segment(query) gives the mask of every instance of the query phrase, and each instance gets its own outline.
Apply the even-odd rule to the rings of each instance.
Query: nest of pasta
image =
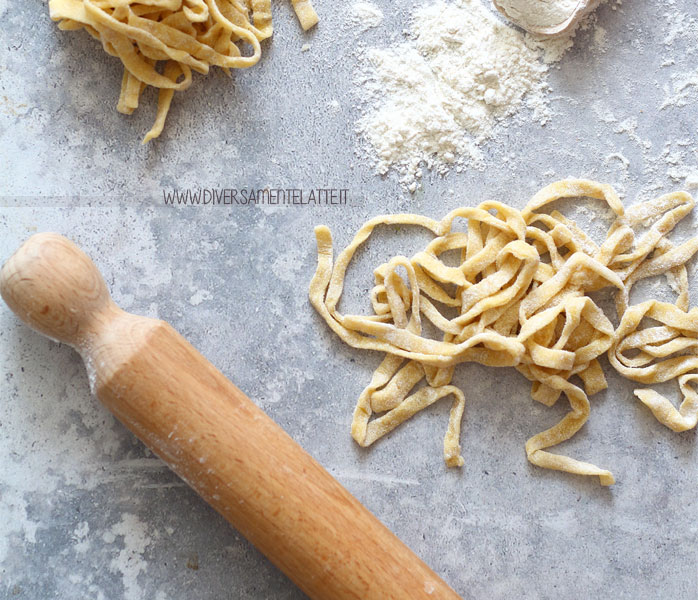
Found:
[[[160,89],[155,124],[144,138],[143,144],[160,135],[175,91],[186,90],[192,83],[192,71],[206,75],[213,65],[225,70],[251,67],[261,58],[260,42],[272,35],[271,0],[49,0],[50,15],[62,30],[85,30],[100,42],[107,53],[120,59],[125,66],[117,110],[124,114],[130,114],[138,107],[140,96],[146,85]],[[307,30],[319,21],[310,0],[291,0],[302,27]],[[242,55],[246,45],[249,51]]]
[[[522,212],[495,200],[454,210],[439,221],[410,214],[380,216],[366,223],[334,263],[330,229],[317,226],[318,266],[310,287],[310,301],[331,328],[352,347],[385,352],[385,358],[360,396],[354,412],[352,435],[361,446],[368,446],[417,413],[442,398],[454,397],[444,445],[444,459],[448,466],[461,466],[460,429],[465,403],[464,392],[451,384],[455,365],[468,361],[496,367],[514,367],[532,383],[531,398],[551,407],[564,393],[571,409],[557,425],[530,438],[525,445],[528,460],[537,466],[598,477],[604,486],[614,483],[613,474],[592,464],[550,452],[549,448],[572,437],[585,424],[590,412],[589,397],[608,386],[598,358],[606,352],[613,367],[624,376],[647,385],[677,379],[684,398],[678,409],[655,390],[640,387],[634,393],[663,424],[678,432],[692,428],[698,423],[698,394],[692,385],[698,380],[698,308],[689,310],[687,262],[698,250],[698,237],[676,246],[666,236],[692,209],[695,203],[688,193],[674,193],[625,209],[612,187],[585,180],[566,180],[549,185],[533,197]],[[436,238],[412,258],[397,256],[377,268],[371,296],[373,315],[345,315],[338,311],[345,274],[355,252],[378,225],[416,225],[431,231]],[[559,199],[584,197],[604,201],[616,216],[602,244],[596,244],[575,222],[554,209],[549,214],[541,210]],[[665,273],[669,275],[678,296],[674,304],[652,300],[630,307],[629,292],[638,280]],[[608,287],[616,289],[617,329],[588,294]],[[425,336],[422,321],[427,320],[444,335],[440,340]],[[455,250],[460,256],[460,264],[453,266],[444,258]],[[460,219],[468,225],[466,233],[453,228]]]

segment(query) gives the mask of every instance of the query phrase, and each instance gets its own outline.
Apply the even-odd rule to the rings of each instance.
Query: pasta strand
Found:
[[[146,85],[160,89],[155,124],[142,140],[144,144],[161,134],[175,91],[186,90],[191,84],[191,70],[207,75],[210,66],[218,66],[228,73],[231,68],[247,68],[256,64],[262,56],[260,42],[272,36],[271,0],[49,0],[50,19],[58,22],[59,29],[69,31],[83,29],[101,42],[105,51],[121,60],[124,70],[117,111],[130,115],[138,107],[140,95]],[[319,21],[310,0],[290,0],[303,29],[307,30]],[[243,55],[240,48],[245,45],[251,49],[251,54]]]
[[[309,290],[310,302],[339,337],[353,347],[384,352],[386,356],[357,402],[351,434],[361,446],[368,446],[423,409],[447,395],[455,398],[443,447],[447,466],[461,466],[459,431],[466,398],[451,382],[455,365],[472,361],[491,366],[512,366],[532,382],[531,397],[550,407],[564,394],[571,410],[554,426],[529,438],[525,446],[528,460],[537,466],[598,478],[602,486],[615,483],[611,471],[548,450],[576,434],[589,418],[589,396],[608,387],[598,358],[606,352],[613,367],[624,376],[647,385],[677,379],[684,399],[679,408],[653,390],[639,389],[634,392],[663,425],[680,432],[698,425],[698,392],[692,385],[698,381],[698,308],[689,310],[686,263],[698,250],[698,237],[675,247],[666,237],[695,204],[690,195],[676,192],[626,210],[611,186],[581,179],[555,182],[538,192],[521,212],[499,202],[486,202],[477,207],[456,209],[439,221],[416,215],[385,215],[368,221],[334,263],[331,233],[326,226],[315,227],[319,262]],[[428,229],[436,238],[411,258],[396,257],[374,270],[375,285],[370,295],[375,315],[343,315],[337,308],[342,295],[346,271],[356,251],[380,225],[409,225]],[[600,247],[572,221],[557,211],[539,212],[555,201],[579,196],[604,201],[617,217]],[[628,307],[629,290],[636,280],[668,272],[674,275],[679,287],[675,305],[654,300]],[[605,287],[615,288],[619,322],[617,329],[587,294]],[[429,339],[422,333],[424,319],[443,333],[442,340]],[[459,250],[462,261],[456,267],[444,263],[441,254]],[[432,300],[458,310],[458,316],[448,319]],[[467,234],[451,230],[456,219],[467,220]],[[660,326],[640,327],[645,318],[658,322]],[[650,228],[637,238],[634,229],[642,225]],[[577,374],[584,388],[569,382]]]

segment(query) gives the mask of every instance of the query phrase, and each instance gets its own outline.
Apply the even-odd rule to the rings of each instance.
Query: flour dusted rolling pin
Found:
[[[128,314],[113,304],[100,273],[88,257],[68,239],[56,234],[37,234],[22,245],[0,271],[0,293],[12,310],[35,330],[73,346],[83,357],[93,389],[100,400],[136,435],[303,590],[312,600],[454,600],[460,597],[402,543],[263,412],[166,322]]]

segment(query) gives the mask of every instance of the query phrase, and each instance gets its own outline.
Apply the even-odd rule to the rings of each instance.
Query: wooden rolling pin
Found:
[[[49,233],[35,235],[23,244],[0,270],[0,293],[12,310],[34,330],[73,346],[84,359],[92,389],[101,401],[136,435],[306,593],[312,600],[454,600],[460,597],[367,510],[261,410],[166,322],[129,314],[113,304],[100,273],[87,255],[65,237]]]

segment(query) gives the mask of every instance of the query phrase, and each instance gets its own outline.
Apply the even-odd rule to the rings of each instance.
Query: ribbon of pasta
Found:
[[[698,424],[698,393],[692,386],[698,375],[698,308],[688,312],[688,285],[685,264],[698,250],[698,237],[676,247],[665,237],[695,204],[688,194],[676,193],[625,210],[612,187],[587,180],[566,180],[551,184],[536,194],[521,212],[497,201],[456,209],[438,221],[415,215],[391,215],[374,218],[363,226],[333,265],[332,237],[326,226],[317,227],[318,266],[310,287],[310,302],[335,332],[352,347],[381,351],[387,354],[357,402],[351,434],[362,447],[370,445],[415,414],[448,395],[454,397],[443,451],[448,466],[461,466],[459,435],[466,397],[451,382],[455,364],[473,361],[490,366],[512,366],[532,382],[531,397],[550,407],[564,394],[571,411],[555,426],[530,438],[526,444],[527,459],[535,465],[598,478],[603,486],[615,483],[612,473],[588,463],[547,451],[573,436],[587,421],[590,409],[588,396],[608,387],[598,358],[608,351],[612,365],[624,376],[647,384],[677,378],[685,399],[678,410],[665,398],[650,389],[635,392],[661,422],[679,432]],[[374,315],[344,315],[338,311],[346,272],[356,250],[379,225],[416,225],[431,231],[436,238],[411,258],[397,256],[375,270],[375,285],[370,294]],[[599,246],[575,223],[557,211],[541,212],[556,200],[583,197],[604,201],[617,218]],[[628,308],[629,291],[636,280],[663,273],[673,275],[679,296],[675,305],[652,301]],[[588,294],[608,286],[615,288],[620,325],[617,330]],[[429,338],[422,332],[422,317],[442,333],[442,340]],[[446,264],[444,255],[456,251],[461,255],[459,265]],[[660,326],[637,330],[644,317],[661,322]],[[452,230],[458,219],[467,221],[467,232]],[[636,240],[635,230],[640,224],[650,228]],[[458,314],[449,318],[440,306],[457,309]],[[569,381],[574,376],[581,378],[583,388]]]
[[[52,20],[59,22],[59,28],[63,30],[83,29],[102,42],[105,51],[121,60],[125,68],[117,110],[129,115],[137,108],[140,95],[146,85],[159,88],[159,97],[155,123],[144,139],[143,144],[161,135],[174,93],[188,88],[191,83],[191,70],[207,75],[210,65],[224,69],[245,68],[255,65],[261,57],[260,42],[272,35],[271,0],[49,0],[49,11]],[[307,29],[319,22],[310,0],[291,0],[303,29]],[[251,48],[251,54],[243,56],[239,47],[244,44]],[[166,61],[162,72],[158,66],[160,61]]]
[[[673,405],[670,400],[651,389],[637,389],[633,392],[653,413],[661,423],[678,432],[693,428],[698,422],[698,393],[688,384],[698,379],[698,309],[685,311],[675,305],[652,300],[628,308],[624,314],[609,353],[609,360],[620,373],[637,382],[651,384],[677,379],[684,398],[678,410]],[[644,318],[652,319],[662,325],[637,330]]]

